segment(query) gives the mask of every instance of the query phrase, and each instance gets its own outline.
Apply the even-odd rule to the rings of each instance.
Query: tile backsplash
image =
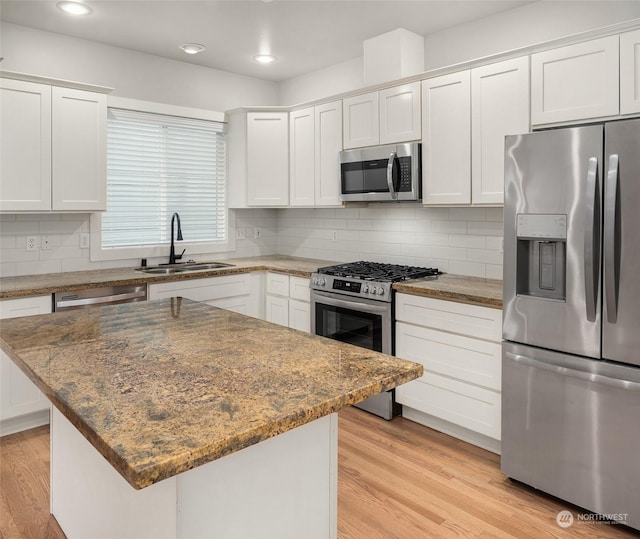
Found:
[[[8,214],[0,216],[0,277],[101,269],[120,267],[134,267],[140,265],[140,258],[121,260],[94,262],[90,260],[90,248],[80,249],[80,234],[90,231],[90,214]],[[236,250],[228,253],[202,254],[192,257],[197,260],[207,260],[276,254],[277,215],[275,210],[251,209],[253,210],[236,210],[236,229],[244,230],[246,239],[236,239]],[[27,236],[37,236],[37,251],[26,251]],[[167,261],[169,250],[167,246],[167,258],[148,258],[148,264],[163,263]],[[42,250],[42,239],[46,236],[49,249]],[[260,238],[254,239],[254,231],[256,227],[260,228]],[[189,256],[188,250],[185,256]]]
[[[371,204],[366,207],[352,207],[332,209],[254,209],[236,210],[236,239],[236,251],[220,254],[198,255],[195,260],[207,260],[276,254],[316,258],[335,261],[367,260],[434,267],[450,273],[502,279],[502,253],[503,213],[501,208],[427,208],[411,203],[398,204]],[[89,214],[36,214],[30,215],[0,215],[0,277],[137,266],[140,259],[92,262],[89,257],[89,249],[80,249],[80,234],[90,231]],[[27,236],[36,236],[38,250],[26,251]],[[41,250],[43,235],[47,238],[49,249]],[[166,259],[149,259],[150,264],[166,262]],[[260,238],[255,238],[255,229],[260,228]]]
[[[433,267],[449,273],[498,279],[502,279],[503,208],[425,208],[414,203],[390,204],[382,203],[359,208],[317,209],[278,209],[278,254],[318,258],[339,261],[366,260]]]

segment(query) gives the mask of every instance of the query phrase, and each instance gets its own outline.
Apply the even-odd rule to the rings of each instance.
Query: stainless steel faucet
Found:
[[[183,239],[181,228],[180,219],[179,215],[176,211],[172,216],[171,223],[171,242],[169,260],[169,264],[175,264],[177,260],[180,260],[185,253],[186,249],[184,249],[180,255],[175,255],[174,236],[174,221],[177,220],[177,241],[182,241]]]

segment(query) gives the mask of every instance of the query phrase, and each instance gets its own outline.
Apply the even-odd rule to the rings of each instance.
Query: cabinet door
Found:
[[[0,421],[39,411],[49,409],[49,401],[44,395],[4,352],[0,350]],[[52,301],[51,296],[34,297],[5,300],[0,302],[0,319],[51,313]],[[28,427],[38,426],[34,424]]]
[[[379,109],[378,92],[374,92],[366,94],[343,99],[343,131],[344,135],[343,140],[345,149],[355,148],[376,145],[380,144],[379,131]]]
[[[0,79],[0,113],[2,120],[0,124],[0,211],[38,211],[51,209],[51,86],[7,79]]]
[[[342,101],[336,101],[316,106],[314,111],[315,119],[315,206],[340,206],[340,174],[339,153],[342,149],[342,125],[343,121],[342,112]]]
[[[53,87],[52,104],[53,161],[52,172],[53,191],[52,204],[53,210],[66,210],[91,211],[106,210],[106,118],[107,114],[106,95],[72,89]]]
[[[380,135],[380,144],[386,144],[419,140],[422,134],[421,125],[421,107],[420,82],[400,86],[379,91]]]
[[[640,113],[640,30],[620,34],[620,114],[627,114]]]
[[[249,206],[287,206],[289,197],[288,142],[288,113],[249,112],[247,117],[247,201]]]
[[[310,304],[305,302],[289,299],[289,327],[295,329],[309,333],[310,331]]]
[[[315,197],[315,146],[314,107],[291,112],[289,116],[290,160],[290,206],[313,206]]]
[[[533,125],[572,121],[617,115],[619,111],[619,39],[616,35],[538,53],[531,56],[531,121]]]
[[[470,75],[469,70],[422,81],[423,128],[422,149],[423,200],[424,204],[469,204],[471,200],[471,170]]]
[[[266,321],[281,325],[288,327],[289,325],[289,301],[287,298],[267,295],[265,303],[265,317]]]
[[[471,120],[472,134],[472,196],[471,200],[473,204],[504,204],[504,136],[529,132],[529,57],[523,57],[477,68],[471,70],[472,112]]]

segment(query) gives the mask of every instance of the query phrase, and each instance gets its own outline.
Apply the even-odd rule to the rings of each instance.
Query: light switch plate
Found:
[[[43,250],[51,250],[51,244],[49,238],[50,237],[46,235],[42,235],[41,238],[41,244],[40,249]]]
[[[255,227],[257,228],[254,228],[254,239],[260,239],[261,237],[261,230],[259,227]]]

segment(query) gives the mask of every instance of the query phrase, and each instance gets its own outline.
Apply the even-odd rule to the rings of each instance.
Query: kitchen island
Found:
[[[337,410],[421,376],[422,366],[184,299],[175,298],[153,302],[128,304],[7,320],[0,327],[1,347],[52,401],[51,510],[69,539],[85,537],[99,538],[296,537],[336,537],[337,453]]]

